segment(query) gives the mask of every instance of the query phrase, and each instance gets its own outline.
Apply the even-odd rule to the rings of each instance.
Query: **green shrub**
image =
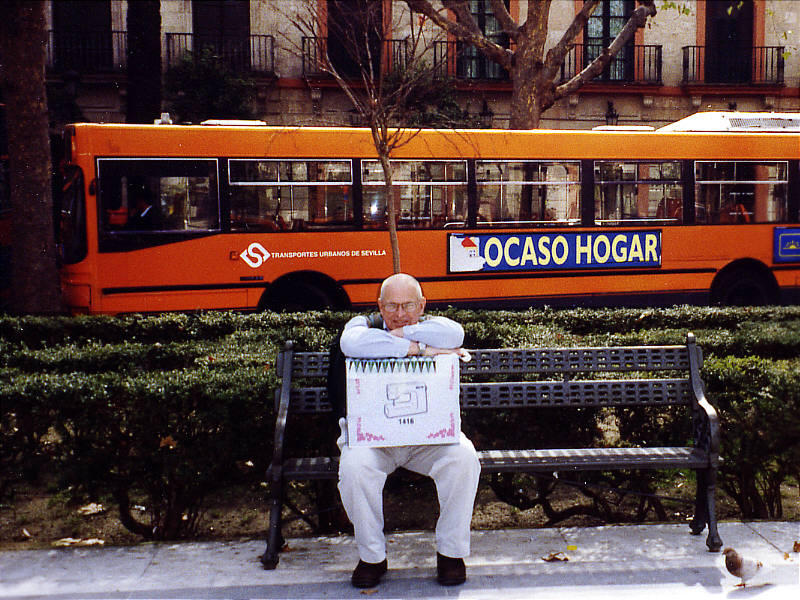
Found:
[[[721,486],[736,501],[744,518],[781,518],[783,514],[780,487],[790,475],[797,477],[800,463],[800,366],[800,360],[788,361],[773,361],[753,357],[743,358],[728,357],[707,361],[704,371],[707,392],[719,411],[722,428],[722,449]]]
[[[207,493],[241,480],[258,486],[272,454],[276,354],[290,338],[299,350],[324,350],[352,313],[316,311],[303,313],[226,313],[61,317],[0,317],[0,495],[7,496],[18,481],[56,474],[63,489],[96,498],[109,494],[116,498],[123,524],[145,537],[165,539],[190,535]],[[688,329],[694,331],[707,358],[704,370],[710,400],[720,411],[723,433],[721,489],[735,499],[744,517],[780,517],[779,487],[789,476],[798,477],[800,374],[800,307],[733,308],[679,307],[666,309],[599,309],[503,311],[448,310],[441,312],[465,325],[467,347],[683,344]],[[602,420],[616,419],[622,443],[686,443],[692,430],[681,412],[653,410],[584,412],[567,416],[558,412],[470,413],[463,426],[481,447],[542,447],[563,445],[564,431],[578,447],[602,437]],[[294,420],[292,426],[304,436],[290,435],[288,453],[331,453],[335,430],[328,418]],[[497,481],[495,488],[511,501],[533,502],[514,481]],[[533,484],[545,505],[553,485],[539,481]],[[144,517],[131,510],[133,503],[147,507]]]

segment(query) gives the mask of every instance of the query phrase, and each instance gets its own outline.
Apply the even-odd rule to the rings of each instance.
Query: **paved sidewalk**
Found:
[[[794,542],[800,541],[800,523],[769,522],[765,523],[721,523],[719,532],[725,544],[764,563],[761,574],[743,589],[734,586],[739,582],[724,570],[722,554],[707,552],[704,536],[690,536],[687,525],[651,525],[485,531],[473,531],[473,554],[467,559],[468,581],[464,585],[445,589],[436,583],[433,534],[427,531],[389,535],[389,570],[378,590],[355,590],[348,579],[357,559],[351,536],[291,539],[276,571],[263,570],[257,557],[264,551],[261,540],[218,543],[145,544],[131,547],[83,548],[0,552],[0,598],[116,598],[385,598],[544,599],[605,598],[613,600],[667,598],[800,598],[800,557],[792,551]],[[542,558],[553,553],[569,561],[545,562]]]

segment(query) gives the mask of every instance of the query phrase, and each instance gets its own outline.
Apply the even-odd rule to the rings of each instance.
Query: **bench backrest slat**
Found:
[[[644,405],[653,406],[690,404],[692,391],[689,379],[672,379],[662,379],[567,381],[490,383],[462,383],[460,391],[461,406],[465,409],[495,409],[537,406],[542,407],[568,406],[574,408],[585,408],[609,406],[635,406]],[[327,399],[327,388],[315,386],[292,389],[291,412],[296,413],[325,413],[333,410]]]
[[[530,349],[513,351],[505,349],[471,351],[472,360],[462,364],[461,373],[488,375],[537,373],[568,373],[624,371],[689,370],[689,358],[686,346],[654,346],[647,347],[552,348]]]
[[[589,372],[689,370],[689,354],[686,346],[644,346],[640,347],[547,348],[518,350],[500,349],[487,349],[471,350],[472,360],[461,365],[461,375],[511,375],[535,373],[574,373]],[[328,366],[328,355],[324,352],[294,352],[292,356],[293,378],[314,377],[326,377]]]
[[[688,346],[638,346],[628,347],[551,348],[517,349],[489,349],[471,350],[472,360],[461,364],[461,407],[466,409],[563,406],[584,407],[689,404],[694,400],[690,378],[690,359]],[[292,385],[290,411],[294,413],[332,412],[325,386],[328,367],[328,352],[295,352],[291,351]],[[642,372],[664,372],[663,379],[619,378],[620,374]],[[539,381],[502,381],[505,376],[523,376],[527,380],[539,377]],[[277,364],[282,365],[289,355],[287,350],[279,355]],[[611,374],[615,378],[600,379],[590,374]]]

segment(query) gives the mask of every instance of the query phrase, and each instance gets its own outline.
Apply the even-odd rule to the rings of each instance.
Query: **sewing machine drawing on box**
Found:
[[[391,383],[386,385],[386,402],[384,406],[384,413],[387,418],[403,417],[427,412],[427,387],[425,383],[421,382],[405,382],[401,383]]]

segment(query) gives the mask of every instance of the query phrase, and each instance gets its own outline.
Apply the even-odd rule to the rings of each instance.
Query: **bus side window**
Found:
[[[105,232],[117,232],[198,231],[213,230],[219,228],[219,207],[217,181],[217,165],[215,159],[198,159],[194,160],[172,159],[145,160],[137,159],[109,159],[98,159],[99,203],[103,220],[102,227]]]
[[[419,161],[393,160],[394,182],[392,192],[396,202],[398,227],[406,229],[418,229],[463,227],[465,223],[467,188],[466,161],[453,160],[435,160]],[[363,227],[371,229],[386,228],[387,211],[382,170],[379,162],[375,160],[363,160],[362,165],[363,200]]]
[[[788,208],[788,163],[784,161],[767,162],[733,161],[705,162],[698,161],[695,166],[696,176],[696,195],[699,205],[697,222],[735,224],[784,222],[787,218]]]
[[[524,161],[477,161],[476,172],[478,195],[478,221],[491,226],[523,226],[533,224],[579,224],[580,166],[577,162]]]
[[[597,222],[609,225],[628,225],[632,222],[651,225],[666,225],[682,223],[682,207],[681,166],[679,162],[636,162],[596,161],[595,166],[595,211]]]

